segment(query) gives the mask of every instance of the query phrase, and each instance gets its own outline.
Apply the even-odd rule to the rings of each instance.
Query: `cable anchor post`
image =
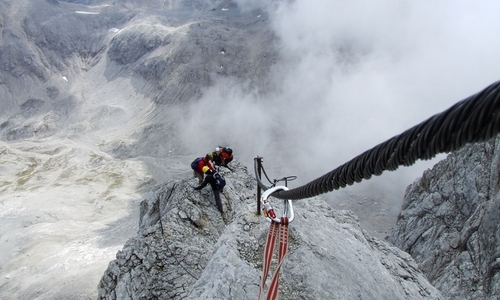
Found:
[[[257,215],[260,215],[261,213],[261,200],[260,202],[261,196],[261,188],[259,184],[257,184]],[[258,179],[260,180],[262,173],[262,157],[258,156],[255,159],[256,163],[257,161],[257,165]]]

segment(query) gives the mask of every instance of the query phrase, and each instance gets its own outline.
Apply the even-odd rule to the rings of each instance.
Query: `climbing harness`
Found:
[[[279,286],[279,272],[288,248],[288,226],[294,219],[294,215],[292,203],[290,200],[283,200],[283,213],[281,217],[278,217],[275,210],[272,206],[268,199],[274,192],[288,190],[288,188],[283,186],[277,186],[269,189],[263,194],[261,200],[263,208],[263,214],[271,222],[266,242],[264,253],[263,271],[259,295],[259,300],[260,300],[263,294],[264,288],[270,267],[278,233],[280,237],[279,240],[278,261],[276,269],[272,277],[270,285],[267,294],[266,300],[273,300],[277,298]]]

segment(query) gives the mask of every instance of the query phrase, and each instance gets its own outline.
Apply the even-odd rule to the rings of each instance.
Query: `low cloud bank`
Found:
[[[500,4],[492,1],[478,5],[462,1],[439,1],[432,4],[381,0],[369,3],[358,1],[298,1],[290,3],[282,2],[272,4],[269,9],[272,25],[279,38],[280,50],[283,60],[273,67],[274,92],[264,96],[243,86],[224,81],[209,90],[185,118],[186,135],[196,141],[193,146],[208,150],[216,141],[231,144],[245,164],[251,165],[256,155],[264,156],[266,165],[277,168],[277,178],[290,174],[299,175],[298,184],[303,184],[328,172],[367,150],[440,112],[498,80],[497,71],[500,67],[500,62],[496,57],[500,49],[500,42],[495,36],[500,29],[494,13],[500,9]],[[397,189],[402,189],[437,161],[433,160],[395,171],[400,175],[388,181],[399,181]],[[238,0],[240,5],[255,10],[256,4]]]

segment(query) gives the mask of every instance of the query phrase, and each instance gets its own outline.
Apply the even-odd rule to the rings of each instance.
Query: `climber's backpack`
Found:
[[[200,158],[196,158],[191,164],[191,168],[194,170],[198,170],[198,167],[199,163],[202,159],[202,157],[198,157]]]
[[[223,176],[221,175],[216,171],[215,171],[213,175],[215,180],[217,189],[221,190],[226,184],[226,182]]]
[[[232,161],[233,160],[232,149],[228,147],[224,147],[223,149],[222,147],[221,156],[223,157],[226,164]]]

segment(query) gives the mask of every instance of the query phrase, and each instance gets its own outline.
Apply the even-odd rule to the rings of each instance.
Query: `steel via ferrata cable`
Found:
[[[380,175],[387,170],[394,171],[400,166],[411,166],[418,160],[428,160],[439,154],[457,150],[469,143],[486,141],[497,135],[500,130],[500,81],[497,81],[479,92],[457,103],[441,113],[435,115],[400,134],[372,148],[315,180],[296,188],[273,193],[273,197],[281,199],[299,200],[312,197],[351,185],[364,179],[370,179],[372,175]],[[267,188],[261,181],[256,170],[256,178],[260,187],[266,190]]]

